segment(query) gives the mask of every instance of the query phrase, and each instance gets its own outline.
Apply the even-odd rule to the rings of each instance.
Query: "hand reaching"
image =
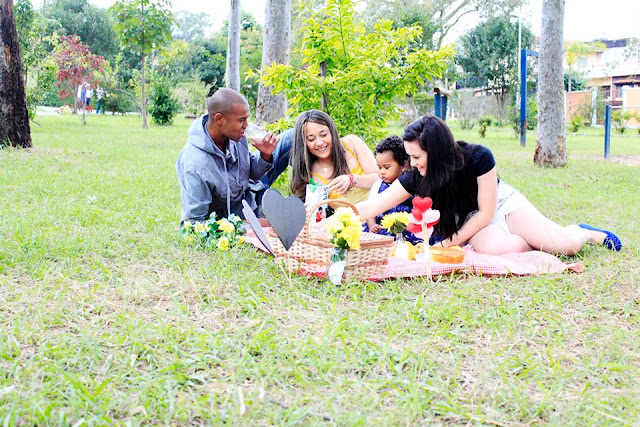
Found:
[[[251,138],[253,146],[260,152],[263,159],[269,161],[271,160],[272,154],[276,147],[280,139],[280,138],[275,135],[271,132],[268,132],[264,137],[260,138]]]

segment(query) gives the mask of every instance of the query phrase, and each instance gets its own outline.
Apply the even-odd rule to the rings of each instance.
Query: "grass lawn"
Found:
[[[185,246],[178,232],[179,192],[174,165],[190,122],[179,117],[173,127],[141,129],[139,117],[89,116],[84,128],[76,116],[39,117],[40,126],[33,125],[34,150],[0,150],[0,425],[50,425],[166,424],[321,425],[633,425],[640,419],[639,253],[640,167],[602,160],[602,129],[586,129],[581,137],[568,134],[569,166],[558,170],[540,169],[532,164],[536,133],[530,133],[527,147],[523,150],[511,131],[491,127],[482,141],[476,131],[453,131],[458,138],[487,144],[495,153],[501,178],[524,193],[540,210],[560,223],[586,222],[615,229],[623,239],[623,252],[615,254],[601,247],[589,246],[577,257],[586,265],[585,273],[513,278],[459,276],[380,283],[350,283],[340,287],[283,275],[268,257],[247,246],[224,253],[199,251]],[[626,137],[612,136],[613,159],[640,155],[640,137],[630,131]]]

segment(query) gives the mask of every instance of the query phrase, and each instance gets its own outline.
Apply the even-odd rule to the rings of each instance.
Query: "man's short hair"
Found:
[[[234,106],[238,104],[243,104],[248,106],[248,103],[244,97],[239,93],[232,89],[226,88],[220,88],[208,99],[207,108],[209,116],[213,116],[218,113],[227,114],[232,111]]]

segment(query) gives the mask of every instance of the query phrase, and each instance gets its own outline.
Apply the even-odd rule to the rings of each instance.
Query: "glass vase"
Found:
[[[404,237],[402,232],[396,234],[395,239],[395,243],[394,256],[400,258],[410,260],[410,254],[409,247],[410,243],[406,241]]]
[[[339,248],[334,247],[330,259],[330,263],[328,269],[328,277],[331,283],[335,285],[340,285],[342,281],[343,275],[346,265],[347,249]]]

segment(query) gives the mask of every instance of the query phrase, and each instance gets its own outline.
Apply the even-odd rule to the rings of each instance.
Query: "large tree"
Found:
[[[13,12],[13,0],[0,0],[0,146],[7,145],[18,147],[31,147],[32,144],[22,70],[22,66],[19,46]]]
[[[241,7],[240,0],[230,0],[230,9],[228,29],[228,46],[227,53],[226,76],[226,86],[239,92],[240,90],[240,43],[241,21]]]
[[[543,0],[542,7],[542,21],[539,51],[538,78],[538,117],[537,144],[534,156],[534,161],[537,165],[551,167],[566,166],[567,162],[565,131],[565,123],[563,71],[563,40],[564,0]]]
[[[486,86],[495,96],[498,104],[501,123],[503,118],[506,99],[509,93],[517,83],[518,49],[518,23],[512,23],[506,16],[499,18],[492,18],[480,24],[461,37],[459,53],[457,57],[457,63],[464,69],[463,81],[466,77],[472,85]],[[522,27],[522,48],[529,48],[533,41],[533,33],[526,27]]]
[[[518,7],[524,4],[526,0],[367,0],[364,15],[368,21],[376,22],[382,18],[390,19],[397,23],[405,21],[410,21],[419,17],[426,43],[431,44],[436,48],[440,48],[444,39],[451,29],[458,24],[459,20],[466,15],[474,13],[484,18],[508,16]]]
[[[140,55],[141,99],[140,108],[143,128],[147,129],[146,90],[146,80],[145,69],[147,56],[154,50],[169,43],[172,39],[171,30],[175,22],[170,9],[172,3],[168,0],[118,0],[110,9],[116,21],[116,30],[119,34],[122,46],[134,50]]]
[[[269,66],[275,64],[284,64],[288,63],[289,57],[289,45],[291,26],[291,0],[267,0],[265,12],[265,22],[263,34],[262,67]],[[256,110],[257,121],[271,123],[285,116],[287,106],[285,93],[274,95],[271,91],[270,87],[261,82],[259,86]]]

